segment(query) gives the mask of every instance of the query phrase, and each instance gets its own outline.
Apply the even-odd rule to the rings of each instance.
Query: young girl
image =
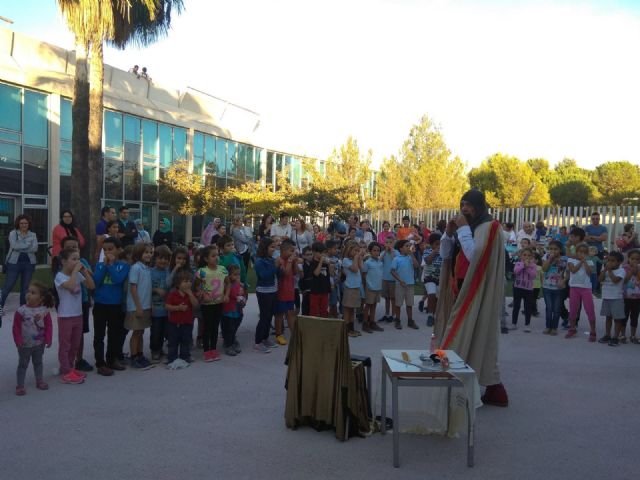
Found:
[[[383,265],[380,256],[382,246],[376,242],[369,243],[368,249],[370,256],[363,264],[363,271],[366,275],[365,303],[363,325],[362,330],[369,333],[376,331],[383,331],[384,329],[377,325],[375,317],[376,306],[379,302],[382,288],[382,283]]]
[[[624,281],[624,299],[625,311],[627,318],[630,322],[630,342],[634,344],[640,344],[640,341],[636,335],[640,310],[640,250],[630,250],[627,255],[627,262],[624,266],[626,273]]]
[[[565,296],[565,286],[564,277],[567,266],[567,258],[562,256],[562,243],[557,240],[552,240],[548,245],[547,250],[548,252],[543,259],[542,272],[543,270],[543,281],[542,285],[545,304],[546,321],[544,334],[553,335],[557,335],[557,332],[561,311]]]
[[[200,303],[204,325],[203,338],[204,362],[211,362],[220,360],[220,356],[217,350],[218,331],[223,314],[224,284],[227,273],[226,268],[218,264],[219,252],[217,245],[209,245],[203,250],[200,267],[196,275],[195,287]]]
[[[256,293],[259,309],[259,320],[256,327],[255,336],[254,351],[261,353],[269,353],[277,344],[269,340],[269,332],[272,318],[274,314],[276,305],[278,285],[277,278],[277,268],[273,256],[276,249],[276,245],[272,239],[268,237],[263,237],[259,245],[254,266],[257,278],[256,283]]]
[[[174,249],[172,253],[171,259],[169,265],[169,269],[170,273],[167,279],[168,284],[171,285],[173,284],[173,278],[178,272],[183,271],[187,271],[193,274],[190,263],[190,259],[188,250],[184,247],[179,246]]]
[[[52,320],[48,309],[54,307],[54,301],[53,297],[42,283],[34,281],[29,285],[26,295],[26,304],[19,307],[14,315],[13,330],[13,335],[19,356],[19,363],[17,369],[17,378],[16,395],[21,396],[26,394],[24,383],[26,373],[30,360],[32,361],[36,382],[36,387],[41,390],[48,390],[48,384],[43,381],[43,357],[45,345],[49,348],[52,342]]]
[[[568,258],[568,267],[570,274],[569,282],[570,290],[570,327],[564,338],[571,338],[577,335],[576,321],[580,304],[584,308],[588,318],[590,326],[589,342],[596,342],[595,314],[592,290],[591,273],[596,270],[594,263],[588,259],[589,247],[587,243],[581,243],[576,246],[575,252],[576,258]]]
[[[60,366],[61,379],[62,383],[76,384],[83,383],[87,375],[74,369],[74,364],[81,340],[83,327],[82,308],[82,295],[81,284],[90,289],[96,288],[90,271],[81,263],[79,254],[75,249],[67,248],[61,252],[60,257],[62,268],[56,275],[54,281],[59,298],[58,317],[59,348],[58,355]]]
[[[179,357],[181,359],[189,363],[193,361],[191,357],[192,332],[193,328],[193,308],[198,305],[198,301],[192,292],[193,282],[193,276],[190,271],[182,270],[173,275],[172,289],[167,296],[165,302],[165,307],[168,312],[169,321],[167,326],[168,346],[168,350],[167,363],[171,363]]]
[[[224,340],[225,353],[230,356],[236,356],[241,350],[236,335],[238,329],[243,317],[243,308],[246,303],[245,291],[240,280],[241,268],[237,265],[233,264],[228,266],[228,276],[225,280],[225,282],[222,328]]]
[[[513,304],[512,317],[512,329],[516,329],[521,304],[524,299],[525,326],[523,331],[527,332],[531,332],[530,325],[531,316],[533,311],[533,283],[537,273],[537,266],[534,260],[534,256],[533,251],[529,248],[525,248],[520,251],[519,256],[520,260],[515,263],[514,270]]]
[[[284,322],[285,316],[291,332],[295,326],[296,315],[295,304],[295,278],[297,271],[298,259],[293,241],[286,239],[280,245],[281,254],[276,261],[276,266],[278,270],[278,286],[275,316],[275,328],[276,342],[280,345],[286,345],[287,341],[283,334]]]
[[[361,303],[360,290],[362,283],[361,273],[363,266],[363,257],[359,246],[355,242],[351,242],[345,247],[344,256],[342,263],[345,274],[344,291],[342,302],[343,310],[343,317],[348,329],[348,335],[352,337],[360,336],[360,332],[356,331],[353,324],[354,310],[360,307]]]
[[[144,370],[151,368],[151,364],[143,354],[143,338],[145,329],[151,327],[151,307],[152,287],[151,274],[149,266],[153,255],[154,246],[150,244],[138,243],[133,247],[132,258],[133,264],[130,269],[128,280],[127,311],[124,324],[125,328],[132,331],[130,346],[131,364],[133,368]]]

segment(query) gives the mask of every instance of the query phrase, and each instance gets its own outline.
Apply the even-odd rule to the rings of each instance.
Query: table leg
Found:
[[[471,408],[476,408],[471,405],[468,398],[466,402],[467,410],[468,432],[468,467],[474,467],[474,422],[472,421]]]
[[[447,434],[449,431],[450,414],[451,398],[451,386],[447,386],[447,394],[446,415],[446,428]]]
[[[386,435],[386,377],[387,373],[384,367],[384,362],[385,362],[384,358],[382,359],[381,378],[382,378],[381,383],[381,413],[380,417],[381,421],[381,433]]]
[[[398,407],[398,378],[392,378],[392,407],[393,429],[393,463],[394,467],[398,468],[400,464],[399,459],[399,430]]]

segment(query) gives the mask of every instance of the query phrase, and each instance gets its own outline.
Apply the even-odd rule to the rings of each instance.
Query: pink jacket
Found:
[[[537,273],[537,265],[532,262],[526,268],[523,262],[516,262],[514,269],[514,287],[523,289],[528,290],[533,290],[533,283]]]

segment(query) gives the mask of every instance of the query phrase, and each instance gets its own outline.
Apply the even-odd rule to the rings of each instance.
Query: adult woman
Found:
[[[310,231],[307,230],[304,220],[300,219],[295,219],[293,226],[292,235],[291,239],[294,243],[297,253],[301,254],[303,249],[308,246],[310,247],[313,242],[313,237]]]
[[[52,232],[52,253],[51,251],[52,258],[58,256],[61,250],[61,242],[65,237],[72,236],[78,239],[78,243],[81,250],[85,244],[85,240],[82,234],[75,224],[73,215],[71,211],[66,210],[62,212],[59,224],[55,226]]]
[[[372,242],[376,241],[376,235],[371,226],[369,220],[364,219],[360,224],[361,233],[361,237],[367,246]]]
[[[14,229],[9,234],[9,248],[6,260],[7,269],[5,282],[2,292],[2,296],[0,304],[4,306],[7,297],[12,290],[19,277],[21,277],[20,300],[20,305],[26,304],[26,293],[34,271],[36,263],[36,258],[35,254],[38,249],[38,244],[36,234],[31,231],[32,223],[31,218],[27,215],[22,214],[17,217],[14,223]]]
[[[142,219],[136,219],[134,221],[138,234],[134,241],[135,244],[140,243],[151,243],[151,239],[149,234],[144,228],[144,223]]]
[[[395,237],[394,232],[391,231],[391,226],[389,222],[387,221],[383,221],[382,227],[382,231],[378,233],[377,238],[377,242],[381,244],[381,245],[385,245],[387,237]]]
[[[640,243],[638,239],[638,234],[634,230],[634,225],[629,223],[624,225],[624,232],[620,235],[616,241],[616,245],[620,250],[620,252],[625,253],[636,248],[640,247]]]
[[[274,218],[269,212],[262,217],[261,222],[258,229],[257,236],[259,242],[263,238],[269,238],[270,236],[271,227],[274,221]]]
[[[313,224],[312,229],[314,241],[320,242],[323,243],[328,239],[328,236],[318,224]]]
[[[236,253],[242,257],[245,265],[245,269],[248,269],[251,253],[251,237],[248,237],[244,228],[242,220],[242,216],[236,216],[234,219],[231,231],[231,235],[233,239]]]
[[[204,245],[211,245],[213,237],[218,235],[218,228],[222,223],[221,219],[216,217],[212,221],[207,224],[201,235],[201,243]]]
[[[170,249],[172,249],[173,239],[173,233],[171,229],[171,223],[169,219],[164,216],[160,221],[159,225],[159,229],[154,233],[153,238],[153,243],[155,247],[162,245],[166,245]]]

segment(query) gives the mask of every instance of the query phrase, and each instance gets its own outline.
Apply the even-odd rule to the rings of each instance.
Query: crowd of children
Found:
[[[100,260],[94,267],[80,257],[78,241],[73,237],[62,238],[60,255],[53,260],[54,288],[32,281],[23,304],[14,315],[13,333],[19,356],[16,395],[25,395],[25,375],[30,360],[33,364],[37,389],[48,389],[43,379],[43,355],[45,347],[51,347],[53,330],[49,307],[57,307],[58,355],[61,382],[71,384],[83,383],[91,366],[83,359],[83,334],[89,331],[90,300],[92,295],[94,364],[99,375],[110,376],[127,367],[145,371],[163,360],[170,367],[181,362],[185,366],[192,362],[194,326],[197,322],[196,345],[202,349],[205,363],[220,360],[218,333],[222,331],[222,351],[229,357],[242,353],[237,333],[248,297],[247,268],[243,257],[235,253],[233,237],[219,234],[215,243],[190,251],[183,247],[171,248],[142,242],[124,248],[115,234],[102,240]],[[253,259],[256,281],[255,290],[259,313],[252,349],[265,354],[286,343],[285,326],[293,330],[298,313],[321,317],[343,317],[350,337],[384,331],[384,323],[402,330],[401,309],[404,304],[409,328],[420,329],[412,314],[417,281],[425,286],[418,311],[426,311],[426,325],[434,325],[442,263],[440,252],[441,231],[422,235],[420,246],[412,238],[411,229],[402,240],[387,228],[382,236],[348,235],[301,247],[287,237],[261,237]],[[568,338],[575,337],[581,308],[589,318],[589,342],[597,340],[592,288],[596,266],[586,243],[584,230],[574,227],[563,240],[551,240],[540,250],[526,237],[513,249],[513,235],[506,236],[509,263],[507,271],[513,278],[513,307],[511,329],[516,329],[522,304],[524,304],[525,332],[530,332],[531,317],[537,313],[537,297],[542,289],[546,318],[544,334],[557,335],[561,318]],[[608,253],[597,280],[603,285],[601,315],[606,318],[605,333],[598,341],[614,346],[626,341],[626,321],[630,319],[630,343],[640,343],[636,335],[640,306],[640,250]],[[146,358],[143,340],[146,329],[150,329],[150,359]],[[384,314],[377,320],[377,305],[384,300]],[[126,359],[123,347],[129,334],[129,355]],[[568,297],[569,311],[563,307]]]

